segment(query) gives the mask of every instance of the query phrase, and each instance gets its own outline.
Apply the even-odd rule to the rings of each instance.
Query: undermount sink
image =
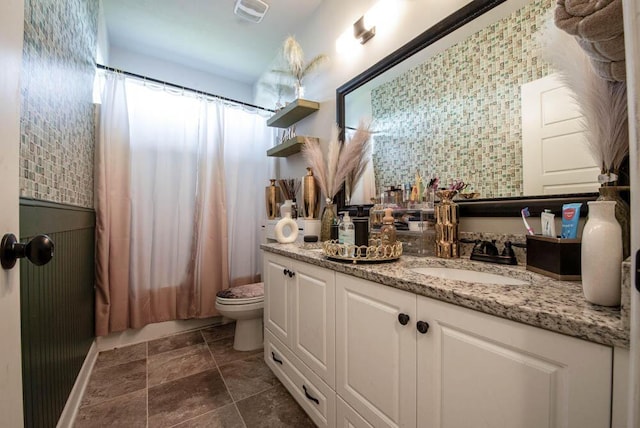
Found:
[[[461,281],[473,283],[508,285],[529,285],[528,282],[500,275],[489,273],[462,269],[439,267],[422,267],[409,269],[413,272],[429,276],[432,276],[444,279]]]

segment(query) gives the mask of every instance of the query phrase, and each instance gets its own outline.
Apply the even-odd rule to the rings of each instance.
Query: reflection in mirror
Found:
[[[355,191],[349,204],[370,203],[371,192],[391,186],[405,187],[414,183],[417,171],[425,180],[437,175],[444,185],[458,178],[470,184],[468,191],[477,192],[480,198],[491,198],[592,192],[597,191],[598,169],[586,150],[578,121],[579,117],[567,91],[552,77],[553,70],[543,59],[537,32],[549,18],[548,12],[555,6],[555,0],[509,0],[356,89],[345,96],[345,129],[354,128],[361,117],[371,117],[373,121],[373,179],[362,187],[368,191]]]

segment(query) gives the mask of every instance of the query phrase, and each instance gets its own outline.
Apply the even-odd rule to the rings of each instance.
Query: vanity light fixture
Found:
[[[355,22],[353,26],[354,32],[354,37],[360,41],[360,44],[364,44],[374,36],[376,31],[376,26],[370,26],[370,28],[367,28],[367,23],[364,15]]]

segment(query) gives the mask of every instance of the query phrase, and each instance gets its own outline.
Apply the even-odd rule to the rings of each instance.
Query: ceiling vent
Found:
[[[242,18],[252,22],[257,23],[261,22],[269,7],[268,4],[260,0],[236,0],[234,10],[234,14]]]

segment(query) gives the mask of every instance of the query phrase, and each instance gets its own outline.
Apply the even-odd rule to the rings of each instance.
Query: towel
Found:
[[[625,81],[625,73],[624,30],[622,12],[622,0],[557,0],[557,5],[555,11],[555,23],[557,27],[576,37],[580,45],[590,58],[593,68],[600,77],[610,81]]]

